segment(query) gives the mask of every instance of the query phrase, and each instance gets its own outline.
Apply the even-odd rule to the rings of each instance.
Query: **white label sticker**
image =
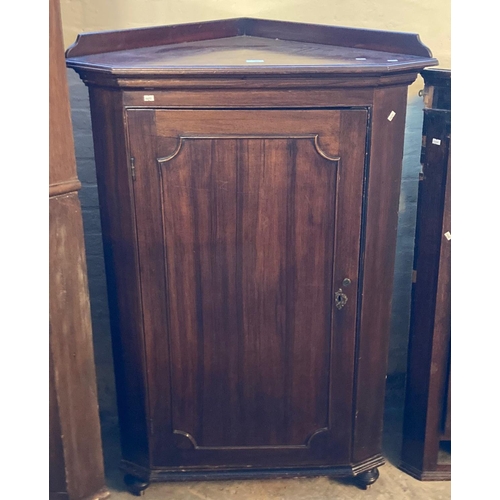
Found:
[[[260,59],[249,59],[245,61],[248,63],[253,63],[264,62],[264,60]]]
[[[448,232],[444,233],[444,235],[448,241],[451,240],[451,234],[448,230]]]
[[[388,59],[387,62],[398,62],[398,59]]]
[[[433,138],[432,140],[432,144],[436,145],[440,145],[441,144],[441,140],[439,139]]]
[[[387,118],[388,121],[392,121],[396,114],[394,111],[391,111],[391,112]]]
[[[363,57],[358,57],[356,58],[355,59],[355,60],[360,61],[364,61],[367,59]]]
[[[154,95],[144,95],[144,101],[154,101],[155,99]]]

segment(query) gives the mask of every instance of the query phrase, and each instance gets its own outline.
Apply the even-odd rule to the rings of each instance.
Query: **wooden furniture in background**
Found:
[[[451,464],[439,460],[440,446],[449,446],[451,439],[450,347],[451,337],[450,315],[451,257],[451,205],[450,196],[451,174],[451,71],[431,68],[421,72],[425,80],[424,101],[423,148],[421,157],[422,169],[419,185],[416,231],[408,364],[401,468],[416,478],[423,480],[445,480],[451,477]]]
[[[91,325],[81,212],[77,191],[80,187],[76,172],[61,24],[59,0],[50,0],[50,32],[49,36],[50,76],[50,116],[49,120],[50,147],[49,180],[50,248],[50,323],[49,386],[50,408],[50,474],[49,487],[51,500],[85,500],[106,498],[109,494],[105,486],[91,330]]]
[[[67,65],[75,69],[89,88],[113,341],[125,481],[132,492],[140,493],[150,481],[306,475],[356,476],[364,487],[376,480],[381,463],[381,438],[390,312],[407,90],[423,67],[437,63],[415,35],[251,19],[230,20],[81,35],[67,53]]]

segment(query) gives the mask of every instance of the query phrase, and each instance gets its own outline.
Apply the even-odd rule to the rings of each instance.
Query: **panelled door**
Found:
[[[359,255],[367,114],[366,109],[230,110],[134,109],[127,110],[136,220],[145,346],[151,462],[153,467],[247,466],[254,467],[345,464],[350,458],[354,361]]]

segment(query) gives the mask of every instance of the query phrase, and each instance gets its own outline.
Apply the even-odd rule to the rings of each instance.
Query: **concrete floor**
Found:
[[[388,381],[385,411],[384,434],[384,453],[387,463],[379,469],[381,478],[366,491],[358,489],[349,479],[331,479],[326,477],[232,481],[216,481],[173,483],[154,483],[144,492],[143,500],[303,500],[345,499],[360,500],[447,500],[451,498],[451,482],[420,482],[396,468],[401,444],[402,406],[404,391],[404,380],[400,377]],[[135,498],[125,490],[118,467],[120,452],[116,420],[112,418],[103,419],[102,425],[107,484],[112,495],[110,500],[131,500]]]

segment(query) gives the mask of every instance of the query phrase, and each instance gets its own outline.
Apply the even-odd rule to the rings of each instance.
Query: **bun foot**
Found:
[[[379,473],[378,468],[373,468],[373,469],[363,472],[356,476],[355,479],[356,482],[359,487],[366,490],[370,486],[376,482],[379,477]]]
[[[124,476],[124,482],[127,488],[130,493],[136,496],[140,496],[144,494],[144,490],[149,486],[149,482],[128,474]]]

